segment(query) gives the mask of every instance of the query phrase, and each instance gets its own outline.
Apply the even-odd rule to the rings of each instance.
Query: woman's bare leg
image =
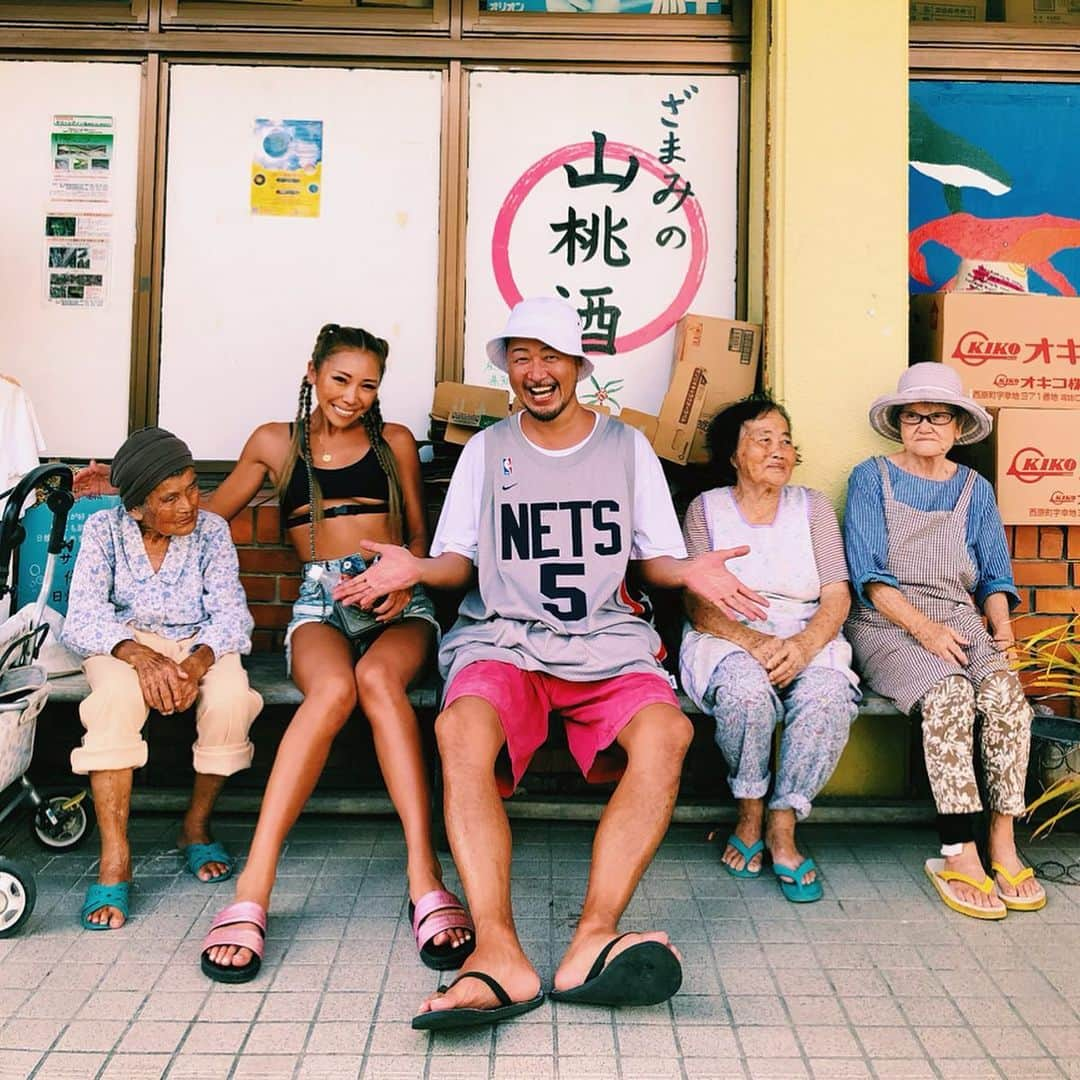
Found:
[[[370,723],[377,757],[385,785],[402,824],[407,852],[407,874],[410,897],[414,902],[432,890],[442,888],[442,871],[434,849],[431,824],[431,798],[418,721],[407,695],[408,686],[422,670],[433,644],[433,628],[421,619],[408,619],[385,630],[354,666],[359,706]],[[467,931],[455,930],[434,937],[436,946],[451,940],[459,945],[471,937]]]
[[[281,740],[263,798],[253,840],[243,872],[237,878],[236,897],[237,901],[253,901],[268,909],[281,847],[311,794],[325,766],[332,742],[355,708],[357,699],[351,645],[341,633],[326,624],[313,623],[300,626],[292,637],[292,676],[305,698],[291,720]],[[252,956],[249,950],[230,945],[217,947],[209,951],[210,960],[219,965],[247,966]]]

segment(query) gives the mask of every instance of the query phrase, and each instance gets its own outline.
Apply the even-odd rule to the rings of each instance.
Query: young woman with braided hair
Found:
[[[372,727],[377,758],[405,834],[410,909],[418,948],[425,965],[442,970],[459,967],[474,947],[472,923],[458,899],[444,889],[431,835],[430,797],[417,720],[407,696],[407,686],[424,666],[438,629],[431,601],[420,588],[389,593],[367,609],[334,601],[333,588],[341,574],[359,574],[372,554],[366,542],[403,543],[418,557],[427,555],[428,537],[416,440],[404,425],[383,422],[377,396],[388,353],[388,343],[362,329],[328,324],[320,330],[301,388],[296,422],[262,424],[249,438],[235,468],[208,501],[208,507],[228,519],[247,506],[268,476],[276,487],[288,537],[306,566],[286,637],[286,652],[292,677],[305,696],[282,738],[270,775],[245,868],[237,880],[236,901],[217,914],[202,949],[202,971],[216,981],[243,982],[255,977],[261,962],[268,907],[282,845],[323,770],[334,737],[358,705]]]

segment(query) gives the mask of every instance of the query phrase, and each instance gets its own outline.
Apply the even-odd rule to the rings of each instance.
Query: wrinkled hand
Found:
[[[773,658],[779,652],[784,640],[769,634],[755,632],[755,639],[753,644],[747,647],[747,651],[760,665],[768,671],[773,662]]]
[[[379,554],[378,561],[356,576],[342,579],[331,592],[335,600],[348,604],[355,604],[366,610],[382,598],[389,598],[390,594],[409,590],[418,583],[420,576],[420,561],[404,547],[365,540],[364,547]]]
[[[110,466],[91,460],[89,464],[76,472],[73,478],[73,493],[75,498],[116,494],[118,490],[110,484]]]
[[[944,660],[966,666],[968,661],[965,647],[969,646],[970,642],[953,629],[939,622],[929,620],[915,635],[920,644],[928,651]]]
[[[726,567],[727,560],[747,554],[750,550],[747,545],[705,553],[691,559],[686,574],[686,588],[714,605],[726,616],[735,619],[739,614],[751,620],[765,619],[766,615],[764,608],[768,606],[768,601],[744,585]]]
[[[199,649],[191,654],[178,665],[182,672],[186,673],[187,679],[182,685],[184,693],[184,703],[180,705],[177,711],[184,711],[192,706],[197,698],[202,679],[213,664],[213,658],[207,649]]]
[[[771,661],[766,667],[771,684],[779,688],[783,688],[792,682],[807,666],[812,657],[804,643],[796,637],[779,640],[779,647],[771,657]]]
[[[135,643],[126,650],[121,658],[133,667],[138,677],[144,700],[150,707],[165,715],[183,711],[193,703],[198,691],[198,679],[192,679],[180,665],[149,647]]]
[[[1014,649],[1016,644],[1012,624],[1007,622],[1002,625],[997,627],[991,627],[991,639],[994,646],[999,652],[1005,653]]]

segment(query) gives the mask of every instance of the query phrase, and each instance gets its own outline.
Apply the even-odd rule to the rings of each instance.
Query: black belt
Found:
[[[344,504],[324,509],[322,514],[324,518],[378,513],[383,514],[388,513],[388,506],[384,504]],[[286,523],[288,528],[311,524],[311,513],[309,511],[289,518]]]

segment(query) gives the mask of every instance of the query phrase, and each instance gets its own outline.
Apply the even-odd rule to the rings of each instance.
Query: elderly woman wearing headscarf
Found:
[[[787,411],[767,397],[739,401],[720,412],[710,424],[708,436],[714,486],[690,503],[683,526],[689,553],[746,545],[749,553],[729,561],[733,574],[768,600],[766,618],[752,621],[726,617],[714,607],[687,594],[688,629],[680,651],[680,672],[686,693],[716,721],[715,738],[729,768],[729,784],[737,802],[738,818],[721,858],[727,872],[739,878],[760,875],[766,846],[783,895],[792,902],[814,902],[824,895],[814,860],[801,855],[795,839],[796,821],[808,818],[814,799],[835,769],[857,712],[857,679],[850,667],[851,651],[839,630],[849,610],[848,578],[836,510],[821,492],[789,483],[797,458]],[[765,818],[774,731],[783,725],[777,770]]]
[[[925,870],[942,900],[951,909],[982,920],[1004,918],[1008,910],[1032,911],[1046,905],[1045,891],[1017,856],[1012,821],[1025,807],[1024,790],[1032,713],[1016,675],[1009,671],[1008,650],[1013,644],[1009,607],[1018,602],[1002,523],[989,482],[946,456],[954,445],[975,443],[990,435],[991,416],[964,393],[958,373],[941,363],[923,362],[906,369],[895,392],[878,398],[869,409],[872,428],[902,446],[895,454],[866,460],[854,469],[849,484],[844,532],[847,557],[857,598],[845,629],[866,682],[906,714],[921,713],[924,758],[937,810],[942,859],[927,859]],[[982,808],[973,762],[976,713],[981,714],[980,751],[990,805],[989,852],[994,880],[986,874],[976,847],[974,817]]]
[[[263,702],[250,687],[239,656],[250,651],[252,621],[238,575],[238,562],[227,524],[219,516],[199,509],[199,493],[190,450],[180,439],[160,427],[136,430],[116,453],[110,475],[124,505],[92,514],[86,521],[73,574],[62,641],[85,658],[84,668],[91,691],[79,708],[86,734],[70,757],[75,774],[89,774],[101,833],[99,880],[88,888],[81,918],[86,929],[117,929],[128,917],[131,862],[126,830],[134,769],[147,763],[147,746],[141,735],[150,707],[167,716],[195,706],[194,789],[178,840],[189,870],[202,882],[221,881],[231,875],[231,858],[209,835],[210,813],[227,777],[251,764],[253,749],[247,733]]]

